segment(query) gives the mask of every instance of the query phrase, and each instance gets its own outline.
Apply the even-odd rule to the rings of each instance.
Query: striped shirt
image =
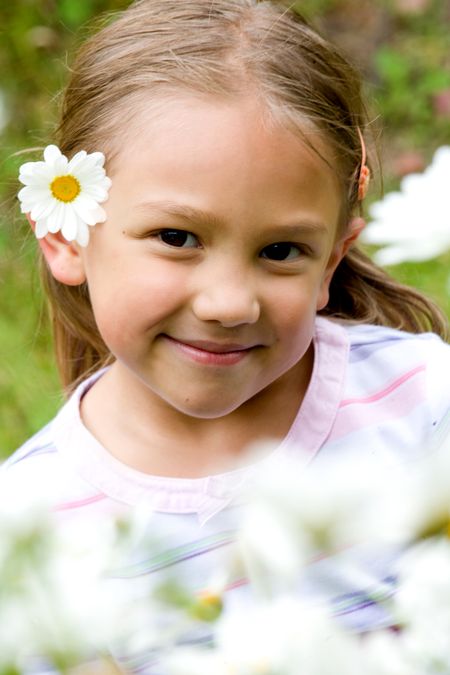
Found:
[[[81,522],[93,526],[99,520],[123,513],[144,501],[156,512],[150,523],[165,544],[157,554],[131,562],[116,579],[132,588],[135,581],[145,578],[156,580],[169,570],[193,592],[200,594],[232,544],[239,521],[239,505],[233,500],[254,470],[254,465],[221,474],[194,479],[168,478],[143,474],[119,462],[93,437],[81,421],[78,404],[84,392],[102,375],[101,371],[82,384],[52,421],[10,457],[0,472],[0,496],[2,480],[22,493],[48,494],[64,525]],[[314,338],[314,366],[309,386],[297,415],[286,437],[270,455],[269,461],[276,463],[303,457],[298,471],[303,470],[305,454],[311,459],[342,456],[349,451],[382,457],[387,462],[409,461],[425,451],[434,433],[450,408],[450,347],[433,334],[414,335],[386,328],[367,325],[344,325],[318,317]],[[312,563],[301,592],[329,601],[334,612],[348,626],[361,632],[389,625],[389,620],[379,595],[389,595],[393,584],[389,569],[389,554],[365,551],[360,561],[368,572],[367,578],[379,580],[368,587],[342,576],[331,558]],[[116,655],[125,670],[161,675],[153,646],[135,653]],[[250,599],[251,592],[245,579],[237,576],[228,583],[224,611],[233,611]],[[210,637],[207,627],[189,638],[193,641],[206,642]]]

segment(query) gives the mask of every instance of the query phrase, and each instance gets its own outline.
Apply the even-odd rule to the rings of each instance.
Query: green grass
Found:
[[[389,268],[389,270],[394,276],[407,285],[413,286],[423,292],[435,301],[446,313],[450,317],[450,252],[436,259],[430,261],[418,263],[404,263],[395,267]]]
[[[8,246],[2,246],[1,279],[2,283],[0,323],[0,347],[2,356],[0,374],[0,407],[2,424],[0,430],[0,457],[6,455],[46,422],[60,405],[61,401],[56,373],[54,368],[48,327],[42,317],[42,300],[39,288],[34,241],[25,244],[21,233],[14,251]]]

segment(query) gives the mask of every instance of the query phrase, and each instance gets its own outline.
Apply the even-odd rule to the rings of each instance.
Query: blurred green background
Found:
[[[36,247],[14,198],[18,188],[16,177],[19,165],[27,159],[17,154],[21,149],[43,146],[53,140],[52,134],[57,117],[58,95],[64,85],[72,54],[85,34],[93,17],[128,6],[129,0],[17,0],[1,3],[0,16],[0,375],[0,457],[4,457],[50,419],[62,401],[52,356],[50,333],[40,292],[36,260]],[[296,4],[325,34],[342,47],[363,73],[377,129],[381,129],[378,140],[383,167],[385,190],[395,189],[403,175],[413,171],[423,171],[437,147],[450,143],[450,3],[445,0],[301,0]],[[395,276],[429,294],[450,314],[450,299],[447,285],[450,257],[448,253],[429,263],[399,265],[390,270]],[[371,199],[380,195],[373,189]]]

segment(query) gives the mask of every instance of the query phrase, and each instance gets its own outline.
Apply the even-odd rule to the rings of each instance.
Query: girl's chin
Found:
[[[188,417],[199,419],[209,420],[218,419],[226,416],[232,413],[240,407],[246,401],[232,401],[227,406],[223,399],[215,403],[210,400],[206,401],[198,401],[194,402],[190,400],[181,402],[167,401],[172,408],[179,413]]]

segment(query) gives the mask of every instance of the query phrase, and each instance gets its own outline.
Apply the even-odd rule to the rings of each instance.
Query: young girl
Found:
[[[367,123],[357,74],[341,55],[294,12],[277,3],[246,0],[140,0],[82,46],[66,92],[56,146],[46,148],[45,162],[28,164],[22,169],[22,207],[36,233],[45,262],[43,273],[52,313],[58,367],[70,398],[55,419],[12,456],[2,472],[9,486],[47,494],[64,517],[91,523],[145,501],[155,510],[154,524],[167,534],[168,560],[196,592],[214,567],[216,549],[229,543],[233,495],[256,469],[247,449],[269,439],[275,446],[265,459],[275,463],[307,453],[311,458],[353,451],[407,459],[427,444],[449,408],[450,349],[435,333],[446,336],[445,320],[421,294],[401,286],[370,262],[354,244],[364,224],[358,215],[369,177],[364,137]],[[367,590],[325,573],[315,577],[314,588],[342,608],[349,622],[363,631],[386,623],[386,617],[364,596]],[[236,606],[243,589],[231,583],[225,602]],[[123,665],[132,668],[134,656]]]

